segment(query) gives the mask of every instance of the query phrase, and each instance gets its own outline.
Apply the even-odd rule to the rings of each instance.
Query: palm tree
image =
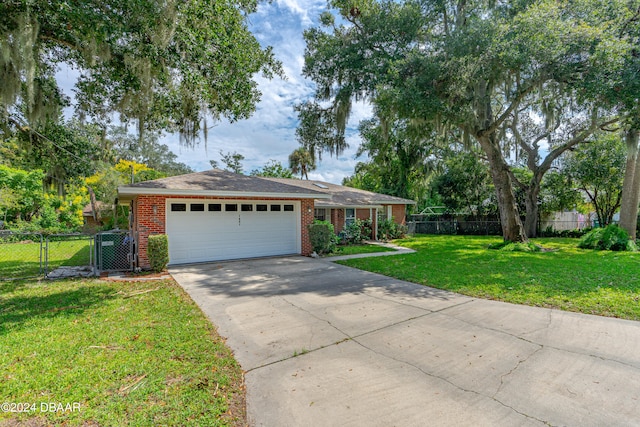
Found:
[[[292,152],[289,156],[289,166],[291,170],[294,174],[300,173],[301,178],[305,177],[304,178],[308,180],[308,172],[316,169],[316,166],[314,157],[310,151],[302,147],[300,147]]]

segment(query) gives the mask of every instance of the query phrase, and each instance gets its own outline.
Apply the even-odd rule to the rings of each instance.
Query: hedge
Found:
[[[169,260],[168,243],[167,235],[163,234],[156,235],[150,235],[148,239],[147,254],[150,264],[152,270],[156,272],[160,272],[164,270],[168,264]]]

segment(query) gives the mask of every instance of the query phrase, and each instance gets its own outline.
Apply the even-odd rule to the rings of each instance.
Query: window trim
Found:
[[[314,220],[325,221],[327,216],[326,214],[327,208],[314,208]],[[319,215],[320,212],[322,212],[322,215]]]
[[[356,216],[356,208],[345,208],[344,212],[345,220],[345,228],[354,222],[355,222]],[[353,216],[349,216],[348,213],[349,209],[353,211]]]

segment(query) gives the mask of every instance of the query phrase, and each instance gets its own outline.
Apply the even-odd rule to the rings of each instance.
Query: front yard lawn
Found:
[[[338,261],[342,264],[433,287],[452,291],[471,296],[534,306],[548,307],[591,314],[640,320],[640,253],[582,250],[577,248],[578,239],[536,238],[533,242],[554,250],[549,252],[528,253],[488,250],[487,245],[501,241],[500,237],[472,236],[427,236],[423,235],[394,241],[394,243],[414,249],[417,253],[387,257],[364,258]]]
[[[111,426],[188,426],[245,425],[243,373],[228,348],[200,310],[173,280],[138,282],[112,282],[96,280],[64,280],[52,282],[20,281],[0,283],[0,403],[11,402],[18,404],[14,409],[23,410],[29,402],[26,413],[0,411],[0,424],[15,425],[30,417],[28,425]]]

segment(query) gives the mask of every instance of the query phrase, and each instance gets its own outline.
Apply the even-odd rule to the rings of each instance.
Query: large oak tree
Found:
[[[476,141],[488,162],[498,201],[504,239],[512,241],[526,241],[527,234],[520,217],[514,192],[512,165],[513,141],[531,158],[536,181],[529,184],[534,197],[541,178],[555,158],[578,143],[586,142],[589,135],[612,121],[613,103],[603,108],[588,94],[593,75],[618,74],[633,45],[618,37],[619,15],[632,11],[632,5],[621,1],[576,0],[563,2],[549,1],[488,2],[479,0],[411,1],[335,0],[330,3],[338,11],[341,25],[325,13],[322,20],[328,30],[314,29],[305,32],[307,44],[305,73],[317,83],[317,111],[334,113],[337,139],[324,138],[339,144],[351,99],[366,98],[375,103],[379,111],[387,111],[401,118],[430,124],[434,129],[446,133],[454,129],[461,134],[464,142]],[[539,159],[540,143],[558,122],[544,117],[554,112],[545,105],[551,88],[561,98],[566,97],[572,100],[580,95],[580,107],[575,111],[563,111],[563,117],[574,116],[581,125],[559,123],[561,137],[549,150],[551,158]],[[536,132],[514,134],[524,116],[549,122]],[[303,115],[302,126],[308,122]]]
[[[49,117],[56,117],[61,106],[68,102],[56,82],[55,73],[62,66],[70,67],[81,73],[75,87],[78,112],[101,121],[108,121],[114,111],[119,113],[121,121],[138,123],[141,132],[147,129],[161,129],[181,132],[187,143],[192,143],[202,131],[206,132],[206,118],[235,120],[249,117],[261,95],[253,76],[260,71],[268,76],[281,72],[280,64],[274,59],[270,48],[263,49],[247,28],[246,16],[257,7],[257,0],[227,0],[105,0],[95,1],[73,0],[51,1],[13,0],[0,3],[0,97],[4,122],[17,122],[24,127],[26,121],[31,127]]]

